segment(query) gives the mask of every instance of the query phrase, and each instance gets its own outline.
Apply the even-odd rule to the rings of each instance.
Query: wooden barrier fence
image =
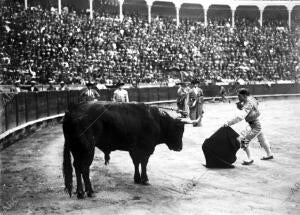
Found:
[[[64,113],[69,103],[77,103],[79,100],[80,91],[76,90],[72,91],[54,91],[32,92],[22,92],[18,94],[11,94],[12,96],[7,98],[6,94],[0,94],[0,135],[5,132],[16,127],[29,122],[43,118],[52,116]],[[161,87],[159,88],[134,88],[128,89],[128,92],[130,101],[142,102],[167,101],[176,99],[177,87]],[[300,93],[300,84],[277,84],[272,86],[264,85],[230,86],[225,86],[229,96],[234,95],[238,87],[248,87],[253,95],[292,94]],[[202,88],[206,97],[213,97],[219,95],[219,87],[214,85],[215,86],[205,86]],[[100,90],[100,100],[107,101],[111,100],[113,93],[113,89]]]

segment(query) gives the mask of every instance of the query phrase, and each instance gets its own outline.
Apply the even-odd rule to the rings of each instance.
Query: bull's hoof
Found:
[[[134,183],[139,184],[141,183],[141,178],[140,174],[134,174]]]
[[[95,197],[95,193],[93,192],[87,192],[87,197],[91,198]]]
[[[142,175],[141,178],[141,184],[144,185],[150,185],[149,182],[147,175],[145,174],[146,175]]]
[[[84,199],[84,192],[77,192],[77,198],[80,199]]]
[[[151,184],[147,181],[141,181],[141,183],[139,184],[146,186],[150,185]]]
[[[134,182],[136,184],[141,184],[141,179],[140,178],[136,179],[135,177]]]
[[[93,189],[89,189],[91,190],[86,190],[87,197],[94,197],[95,196],[94,193]]]

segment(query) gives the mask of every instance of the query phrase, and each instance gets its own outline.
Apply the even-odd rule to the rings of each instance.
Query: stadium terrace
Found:
[[[20,85],[29,83],[33,80],[40,84],[57,83],[64,82],[70,84],[83,84],[88,80],[93,80],[99,83],[112,83],[122,79],[126,84],[149,83],[163,83],[167,85],[183,79],[187,81],[195,79],[210,83],[234,81],[239,80],[243,83],[256,83],[264,81],[286,81],[291,82],[298,81],[299,73],[299,52],[300,1],[213,1],[179,1],[167,2],[134,0],[130,1],[102,0],[87,1],[55,0],[44,1],[38,0],[28,0],[24,1],[2,1],[3,6],[0,10],[2,19],[1,26],[0,71],[1,84],[11,84],[17,81]]]

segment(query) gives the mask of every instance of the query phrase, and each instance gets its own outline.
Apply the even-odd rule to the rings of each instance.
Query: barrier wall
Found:
[[[17,94],[0,94],[0,135],[7,131],[23,124],[42,118],[64,113],[69,103],[78,103],[79,99],[80,91],[51,91],[49,92],[24,92]],[[177,87],[163,87],[159,88],[136,88],[128,89],[128,92],[130,101],[143,102],[163,101],[174,100],[176,99]],[[294,94],[300,93],[300,84],[279,84],[275,85],[258,85],[236,86],[225,86],[228,95],[231,96],[236,94],[236,90],[241,87],[247,87],[253,95]],[[219,86],[204,86],[203,89],[205,97],[213,97],[219,95]],[[110,101],[113,94],[113,89],[108,89],[106,90],[100,90],[101,100],[104,101]]]

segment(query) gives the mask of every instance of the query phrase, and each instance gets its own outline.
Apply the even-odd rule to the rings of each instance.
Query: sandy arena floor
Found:
[[[75,195],[71,198],[65,193],[61,167],[62,161],[62,150],[64,141],[61,125],[46,128],[38,131],[34,134],[18,142],[1,152],[1,173],[0,177],[1,187],[1,198],[0,213],[7,214],[123,214],[127,215],[152,214],[254,214],[271,215],[278,214],[300,214],[300,99],[280,99],[262,101],[260,107],[263,114],[262,119],[265,133],[271,144],[276,159],[269,161],[263,161],[259,160],[265,154],[257,142],[252,143],[252,149],[255,160],[253,166],[242,166],[241,162],[246,157],[243,151],[238,152],[234,169],[206,169],[203,165],[205,161],[201,146],[205,138],[207,138],[232,116],[235,110],[235,103],[209,103],[204,106],[205,113],[202,127],[197,128],[187,125],[184,135],[184,149],[180,152],[169,151],[166,145],[159,145],[150,159],[148,167],[148,174],[151,185],[147,186],[133,184],[133,165],[127,152],[116,151],[111,153],[111,163],[105,167],[102,153],[98,149],[91,170],[91,179],[97,197],[78,200]],[[235,129],[240,132],[247,124],[241,122]]]

